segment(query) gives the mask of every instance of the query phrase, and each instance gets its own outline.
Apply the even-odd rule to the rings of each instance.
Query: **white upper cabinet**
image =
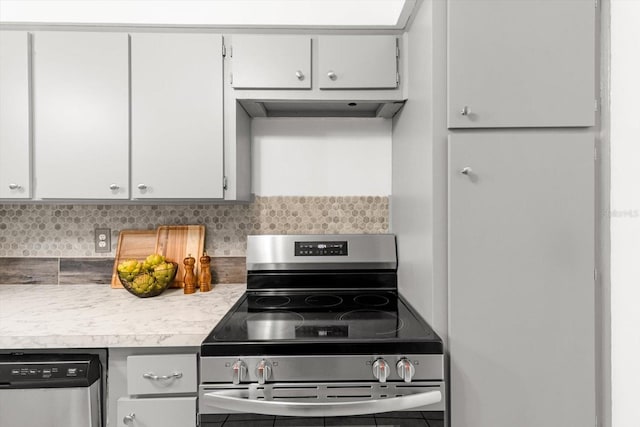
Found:
[[[311,37],[307,36],[253,35],[233,35],[230,52],[232,59],[232,86],[236,89],[311,89]]]
[[[129,90],[128,35],[119,33],[60,32],[39,32],[34,35],[34,110],[36,194],[38,198],[81,199],[127,199],[129,195]]]
[[[398,51],[397,40],[396,36],[380,35],[368,35],[364,36],[318,36],[319,72],[318,80],[320,89],[395,89],[398,85]]]
[[[132,162],[133,199],[176,199],[223,198],[223,113],[222,36],[215,34],[135,34],[131,35]]]
[[[30,176],[30,116],[29,93],[29,33],[20,31],[0,31],[0,198],[29,198],[31,193]]]
[[[448,124],[450,128],[517,127],[548,127],[593,126],[595,119],[595,5],[593,0],[556,0],[552,1],[530,0],[478,0],[474,1],[448,0]]]

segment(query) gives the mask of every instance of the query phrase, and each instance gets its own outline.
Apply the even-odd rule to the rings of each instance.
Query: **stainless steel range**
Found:
[[[397,262],[395,237],[391,235],[286,235],[282,236],[249,236],[247,250],[247,291],[201,344],[200,422],[202,427],[233,425],[234,420],[252,420],[251,425],[338,425],[342,417],[358,416],[358,425],[379,425],[389,419],[390,425],[433,426],[442,424],[445,405],[443,346],[441,339],[397,292]]]

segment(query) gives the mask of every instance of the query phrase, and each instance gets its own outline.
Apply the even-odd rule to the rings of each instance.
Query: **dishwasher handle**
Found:
[[[354,401],[306,403],[291,401],[281,401],[248,399],[240,395],[235,391],[222,391],[216,392],[204,393],[204,403],[219,409],[278,416],[305,416],[309,417],[324,416],[347,416],[362,415],[395,411],[410,410],[437,403],[443,399],[440,391],[432,391],[389,398]]]

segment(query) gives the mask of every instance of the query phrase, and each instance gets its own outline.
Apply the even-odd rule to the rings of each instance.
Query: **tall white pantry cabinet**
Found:
[[[519,0],[475,1],[449,0],[447,13],[448,87],[448,340],[450,355],[451,426],[456,427],[482,427],[595,426],[595,339],[594,268],[595,212],[594,201],[595,87],[595,37],[596,7],[591,0]]]

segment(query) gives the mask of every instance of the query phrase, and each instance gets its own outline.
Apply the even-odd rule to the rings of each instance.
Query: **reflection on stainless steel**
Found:
[[[384,389],[378,389],[373,385],[345,386],[329,385],[292,384],[288,386],[266,386],[259,390],[250,388],[228,390],[206,387],[201,392],[203,406],[249,413],[283,416],[350,416],[416,409],[442,403],[442,390],[439,384],[433,384],[402,389],[391,385]]]

